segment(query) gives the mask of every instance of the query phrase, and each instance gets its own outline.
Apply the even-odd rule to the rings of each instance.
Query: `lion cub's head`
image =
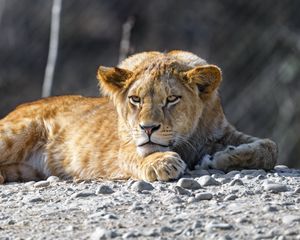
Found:
[[[153,152],[162,151],[167,151],[187,140],[193,134],[201,119],[204,107],[211,100],[216,98],[216,92],[221,80],[221,71],[216,65],[208,65],[205,61],[190,53],[181,51],[174,51],[167,53],[152,52],[137,54],[125,60],[117,67],[110,68],[106,67],[99,67],[98,76],[101,88],[104,94],[110,96],[114,102],[119,116],[119,128],[121,138],[128,142],[134,142],[140,155],[145,156]]]

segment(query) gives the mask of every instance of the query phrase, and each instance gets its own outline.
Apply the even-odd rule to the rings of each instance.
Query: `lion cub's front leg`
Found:
[[[224,139],[223,145],[224,144],[225,148],[224,150],[218,151],[212,154],[212,156],[206,155],[202,160],[201,164],[202,168],[213,168],[228,171],[236,169],[248,168],[249,169],[258,169],[260,168],[268,170],[273,169],[275,165],[277,160],[278,150],[277,146],[274,142],[269,139],[261,139],[250,136],[234,130]]]
[[[168,151],[166,152],[156,152],[149,155],[143,159],[142,164],[140,169],[139,178],[149,181],[156,181],[154,180],[167,181],[173,179],[177,179],[184,171],[186,167],[186,164],[176,152]]]

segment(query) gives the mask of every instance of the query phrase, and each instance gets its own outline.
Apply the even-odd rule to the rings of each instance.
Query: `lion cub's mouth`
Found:
[[[149,146],[158,146],[165,147],[169,147],[169,145],[165,145],[153,142],[149,140],[149,141],[142,144],[138,145],[138,147]]]

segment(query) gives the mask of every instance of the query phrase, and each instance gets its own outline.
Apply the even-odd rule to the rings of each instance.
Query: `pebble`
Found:
[[[300,193],[300,187],[297,187],[294,191],[294,193]]]
[[[160,228],[159,232],[162,233],[168,233],[176,231],[172,228],[167,226],[164,226]]]
[[[240,173],[239,173],[235,175],[234,174],[234,179],[238,179],[243,178],[244,175]]]
[[[115,231],[107,230],[103,228],[96,228],[96,229],[92,234],[90,237],[90,240],[104,240],[108,239],[115,238],[117,235]]]
[[[149,228],[151,229],[146,229],[142,232],[143,236],[155,237],[160,235],[159,234],[155,228]]]
[[[277,165],[273,168],[276,170],[282,170],[289,169],[288,166],[284,165]]]
[[[143,190],[152,191],[154,188],[152,184],[148,182],[141,180],[139,181],[134,182],[131,186],[132,189],[138,192],[142,192]]]
[[[187,189],[194,190],[200,189],[201,187],[201,186],[196,180],[188,178],[182,178],[177,182],[177,186]]]
[[[124,239],[135,238],[140,236],[141,234],[138,232],[134,231],[130,231],[128,232],[123,234],[122,237]]]
[[[273,193],[285,192],[289,190],[288,189],[286,185],[277,183],[267,183],[264,185],[264,189],[267,191],[269,191]]]
[[[25,183],[24,182],[24,186],[29,187],[33,186],[36,182],[34,181],[30,181]]]
[[[71,195],[71,198],[83,198],[92,196],[96,196],[95,192],[91,191],[83,190],[84,191],[77,192]]]
[[[174,189],[177,194],[184,195],[191,195],[191,192],[190,191],[179,186],[175,186]]]
[[[229,178],[233,177],[237,174],[240,174],[240,171],[234,170],[231,171],[227,173],[226,172],[226,177],[230,177]]]
[[[227,196],[224,198],[224,201],[230,201],[234,200],[238,198],[235,194],[231,194]]]
[[[187,199],[187,203],[190,203],[188,204],[196,202],[195,197],[190,197]]]
[[[210,176],[203,176],[199,178],[198,177],[198,182],[199,182],[201,186],[217,186],[222,184]]]
[[[256,180],[262,180],[266,179],[266,176],[264,175],[258,175],[257,177],[256,175]]]
[[[234,179],[228,184],[231,186],[239,185],[240,186],[244,185],[243,181],[240,179]]]
[[[34,197],[32,198],[31,198],[27,201],[31,203],[43,202],[44,200],[40,197]]]
[[[46,187],[50,185],[50,182],[48,181],[39,181],[33,184],[33,186],[37,188],[39,188]]]
[[[282,217],[282,222],[285,224],[290,224],[294,222],[300,222],[300,214],[299,216],[295,215],[286,215]]]
[[[101,185],[101,187],[100,185],[96,191],[96,194],[110,194],[114,193],[114,191],[110,186],[106,185]]]
[[[48,182],[58,182],[60,180],[59,177],[55,176],[49,176],[47,179]]]
[[[248,175],[252,175],[257,174],[258,170],[256,169],[245,169],[241,171],[241,174]]]
[[[225,175],[225,172],[217,169],[210,169],[206,170],[210,173],[209,174],[213,175],[211,174]]]
[[[266,212],[276,212],[279,210],[274,206],[267,206],[263,208],[263,211]]]
[[[202,223],[198,220],[196,220],[192,225],[192,229],[201,228],[202,227]]]
[[[214,197],[213,196],[212,194],[207,192],[202,192],[204,193],[199,193],[195,195],[195,200],[197,201],[206,200],[210,200]]]
[[[209,223],[205,226],[206,229],[211,230],[215,229],[228,230],[232,229],[234,227],[230,224],[224,223],[222,223],[211,222]]]

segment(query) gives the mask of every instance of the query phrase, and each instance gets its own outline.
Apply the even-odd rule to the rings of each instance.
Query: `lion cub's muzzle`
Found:
[[[167,142],[161,134],[162,127],[161,124],[151,124],[153,125],[147,124],[139,124],[140,132],[141,133],[137,140],[136,145],[137,143],[138,152],[143,155],[145,155],[149,154],[153,152],[163,152],[168,150],[170,145],[168,140]]]

